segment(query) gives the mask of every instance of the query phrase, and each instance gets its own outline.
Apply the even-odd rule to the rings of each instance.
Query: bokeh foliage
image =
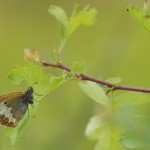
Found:
[[[118,0],[116,3],[112,2],[102,2],[92,1],[88,3],[97,8],[100,13],[97,24],[92,29],[80,29],[72,38],[65,47],[65,50],[63,54],[63,58],[69,65],[75,60],[81,60],[85,59],[88,65],[89,74],[90,72],[94,76],[102,76],[106,78],[113,76],[120,76],[124,79],[123,83],[130,85],[149,87],[148,78],[150,73],[147,65],[149,61],[149,50],[147,47],[148,39],[149,35],[140,27],[134,22],[125,10],[128,2]],[[44,102],[42,102],[40,108],[37,113],[35,119],[32,119],[32,124],[21,141],[14,149],[84,149],[88,150],[93,148],[96,143],[89,142],[84,136],[84,129],[90,117],[94,114],[92,109],[101,110],[95,103],[93,103],[79,91],[75,82],[71,83],[67,83],[67,85],[45,98]],[[47,1],[43,2],[37,1],[25,1],[13,3],[9,1],[0,3],[2,3],[1,7],[6,9],[1,9],[1,17],[5,18],[1,26],[3,38],[1,40],[1,49],[3,56],[1,56],[1,62],[5,61],[5,65],[1,64],[3,81],[5,86],[11,88],[1,88],[3,93],[10,92],[15,90],[20,92],[20,87],[18,86],[11,85],[6,76],[6,75],[12,67],[12,61],[15,64],[23,64],[23,49],[27,47],[32,48],[39,48],[46,60],[49,49],[54,49],[59,40],[58,28],[55,23],[57,23],[45,13],[52,1]],[[54,1],[68,11],[71,11],[75,3],[68,1],[66,6],[61,1]],[[1,149],[13,149],[2,135],[1,140]],[[141,105],[138,109],[144,113],[148,113],[148,105]],[[84,2],[79,1],[78,3],[85,6]],[[50,69],[53,72],[59,73],[56,70]],[[116,133],[121,133],[116,128]],[[25,89],[25,85],[21,90]]]

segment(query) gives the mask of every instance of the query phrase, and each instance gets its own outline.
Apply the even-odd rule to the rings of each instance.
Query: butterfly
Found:
[[[17,92],[4,95],[0,96],[0,125],[1,125],[9,127],[16,127],[21,119],[23,118],[26,113],[28,109],[29,104],[33,104],[34,103],[34,99],[33,95],[34,93],[34,89],[31,87],[29,87],[24,93],[22,92]]]

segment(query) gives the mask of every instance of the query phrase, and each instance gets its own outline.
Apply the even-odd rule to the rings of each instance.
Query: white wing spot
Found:
[[[0,115],[4,115],[6,119],[7,118],[10,120],[8,122],[10,123],[11,122],[15,123],[16,119],[13,117],[11,112],[12,108],[8,108],[4,103],[6,101],[2,101],[4,102],[0,103]]]

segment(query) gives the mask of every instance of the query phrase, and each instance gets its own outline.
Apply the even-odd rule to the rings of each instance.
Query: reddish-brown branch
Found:
[[[139,92],[150,93],[150,89],[144,88],[142,88],[127,86],[114,84],[106,81],[97,79],[86,75],[84,74],[80,74],[80,73],[76,75],[76,77],[82,79],[80,80],[85,80],[90,81],[101,84],[114,89],[122,90],[135,91]],[[42,65],[48,67],[48,66],[50,67],[54,67],[65,70],[69,72],[71,72],[71,68],[68,68],[70,67],[64,65],[64,64],[59,63],[57,64],[50,63],[48,62],[42,61]]]
[[[49,67],[54,67],[62,69],[70,72],[72,70],[70,68],[60,63],[56,64],[51,63],[43,61],[42,60],[42,65],[47,67],[51,66]]]

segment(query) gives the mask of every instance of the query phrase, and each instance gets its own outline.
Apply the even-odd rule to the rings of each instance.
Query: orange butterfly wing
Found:
[[[12,93],[0,96],[0,124],[4,126],[13,127],[17,126],[17,125],[19,121],[17,118],[17,114],[12,114],[11,111],[11,104],[14,100],[15,101],[24,95],[24,93],[22,92],[15,92],[17,93]],[[5,101],[7,101],[8,104],[6,106],[2,103]]]
[[[11,93],[3,95],[0,96],[0,104],[1,102],[2,101],[6,99],[10,99],[16,97],[21,96],[25,93],[21,92],[14,92],[16,93]]]

